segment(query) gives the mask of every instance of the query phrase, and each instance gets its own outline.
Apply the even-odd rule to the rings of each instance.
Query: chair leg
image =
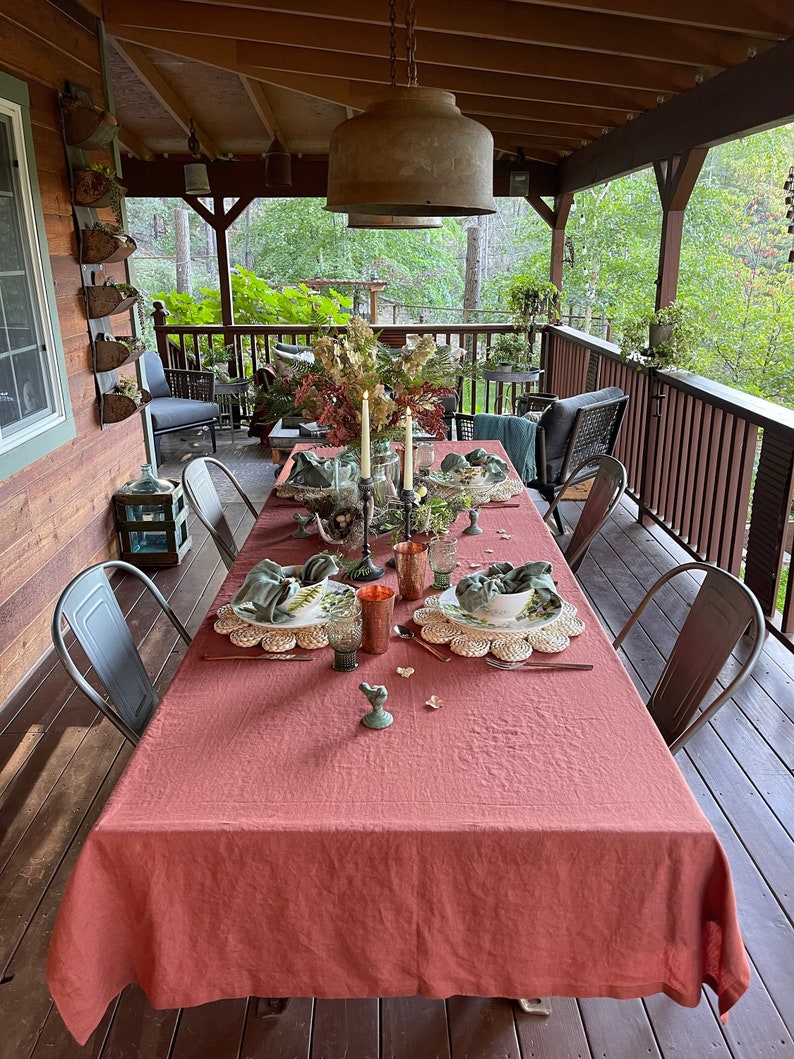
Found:
[[[209,424],[209,429],[211,436],[212,446],[212,450],[215,454],[217,450],[216,444],[216,440],[215,425],[212,423]]]
[[[154,439],[155,457],[156,465],[155,470],[160,467],[161,461],[161,439],[159,435],[154,435]]]

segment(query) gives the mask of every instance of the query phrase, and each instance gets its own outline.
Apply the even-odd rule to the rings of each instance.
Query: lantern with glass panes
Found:
[[[127,484],[114,494],[115,515],[122,559],[138,566],[167,566],[179,564],[192,543],[187,528],[187,507],[181,484],[175,480],[157,478],[151,464],[142,465],[141,478]]]

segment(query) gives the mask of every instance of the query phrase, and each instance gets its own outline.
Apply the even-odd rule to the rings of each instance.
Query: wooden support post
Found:
[[[655,308],[659,309],[674,301],[677,292],[684,213],[691,194],[708,152],[707,148],[694,148],[679,155],[653,162],[663,213],[657,274]]]
[[[223,326],[228,327],[234,325],[234,313],[229,263],[227,231],[253,200],[254,195],[245,195],[237,199],[226,212],[223,196],[213,195],[213,210],[211,211],[195,196],[183,196],[184,200],[196,211],[215,232],[218,263],[220,298]],[[223,337],[226,345],[231,343],[231,335]]]

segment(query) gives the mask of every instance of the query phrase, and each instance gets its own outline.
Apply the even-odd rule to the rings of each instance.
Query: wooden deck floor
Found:
[[[69,1037],[48,995],[43,973],[52,922],[81,843],[122,771],[130,751],[112,727],[97,717],[50,657],[46,658],[0,716],[0,1059],[36,1059],[87,1056],[104,1059],[452,1059],[702,1059],[794,1057],[794,892],[794,801],[791,766],[794,755],[794,658],[781,644],[771,639],[752,679],[676,759],[693,792],[720,837],[731,864],[743,932],[753,971],[752,986],[723,1027],[708,991],[697,1009],[686,1011],[662,996],[632,1001],[555,999],[548,1020],[522,1014],[509,1000],[457,997],[435,1002],[419,998],[343,1001],[296,999],[281,1020],[261,1020],[247,1000],[232,1000],[181,1011],[153,1011],[137,988],[126,989],[84,1049]],[[615,631],[658,573],[685,559],[662,533],[639,527],[627,503],[592,547],[579,575],[603,623]],[[158,572],[155,579],[191,628],[199,624],[226,574],[200,526],[192,525],[193,547],[181,566]],[[121,583],[117,588],[159,686],[166,687],[181,652],[135,587]],[[258,507],[275,480],[268,449],[237,435],[235,445],[225,437],[220,456],[236,470]],[[686,607],[680,598],[648,622],[648,637],[630,647],[630,661],[635,681],[652,670]],[[179,461],[208,447],[166,437],[163,470],[176,477]]]

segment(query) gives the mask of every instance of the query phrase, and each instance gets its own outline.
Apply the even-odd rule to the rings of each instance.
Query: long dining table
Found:
[[[338,998],[423,995],[633,997],[662,993],[685,1006],[697,1005],[704,982],[715,991],[723,1016],[748,988],[749,976],[726,857],[572,573],[525,489],[507,503],[482,505],[479,535],[464,535],[465,513],[454,525],[460,564],[453,580],[494,561],[550,560],[560,595],[575,606],[585,628],[556,659],[593,665],[593,669],[498,671],[476,657],[441,662],[417,644],[393,637],[384,655],[359,654],[355,672],[335,672],[329,647],[312,652],[313,661],[207,660],[204,655],[257,654],[235,647],[214,629],[216,614],[262,557],[295,564],[328,547],[318,537],[294,538],[296,502],[271,495],[77,860],[58,915],[47,962],[50,991],[69,1030],[83,1044],[100,1021],[109,1002],[129,983],[139,983],[156,1009],[248,996]],[[362,682],[386,685],[393,726],[373,731],[359,723],[369,705],[357,686]],[[393,540],[388,534],[373,540],[373,558],[385,563]],[[394,620],[408,624],[418,603],[400,600]],[[471,443],[437,443],[435,465],[446,452],[470,450]],[[382,583],[396,586],[396,574],[387,567]]]

